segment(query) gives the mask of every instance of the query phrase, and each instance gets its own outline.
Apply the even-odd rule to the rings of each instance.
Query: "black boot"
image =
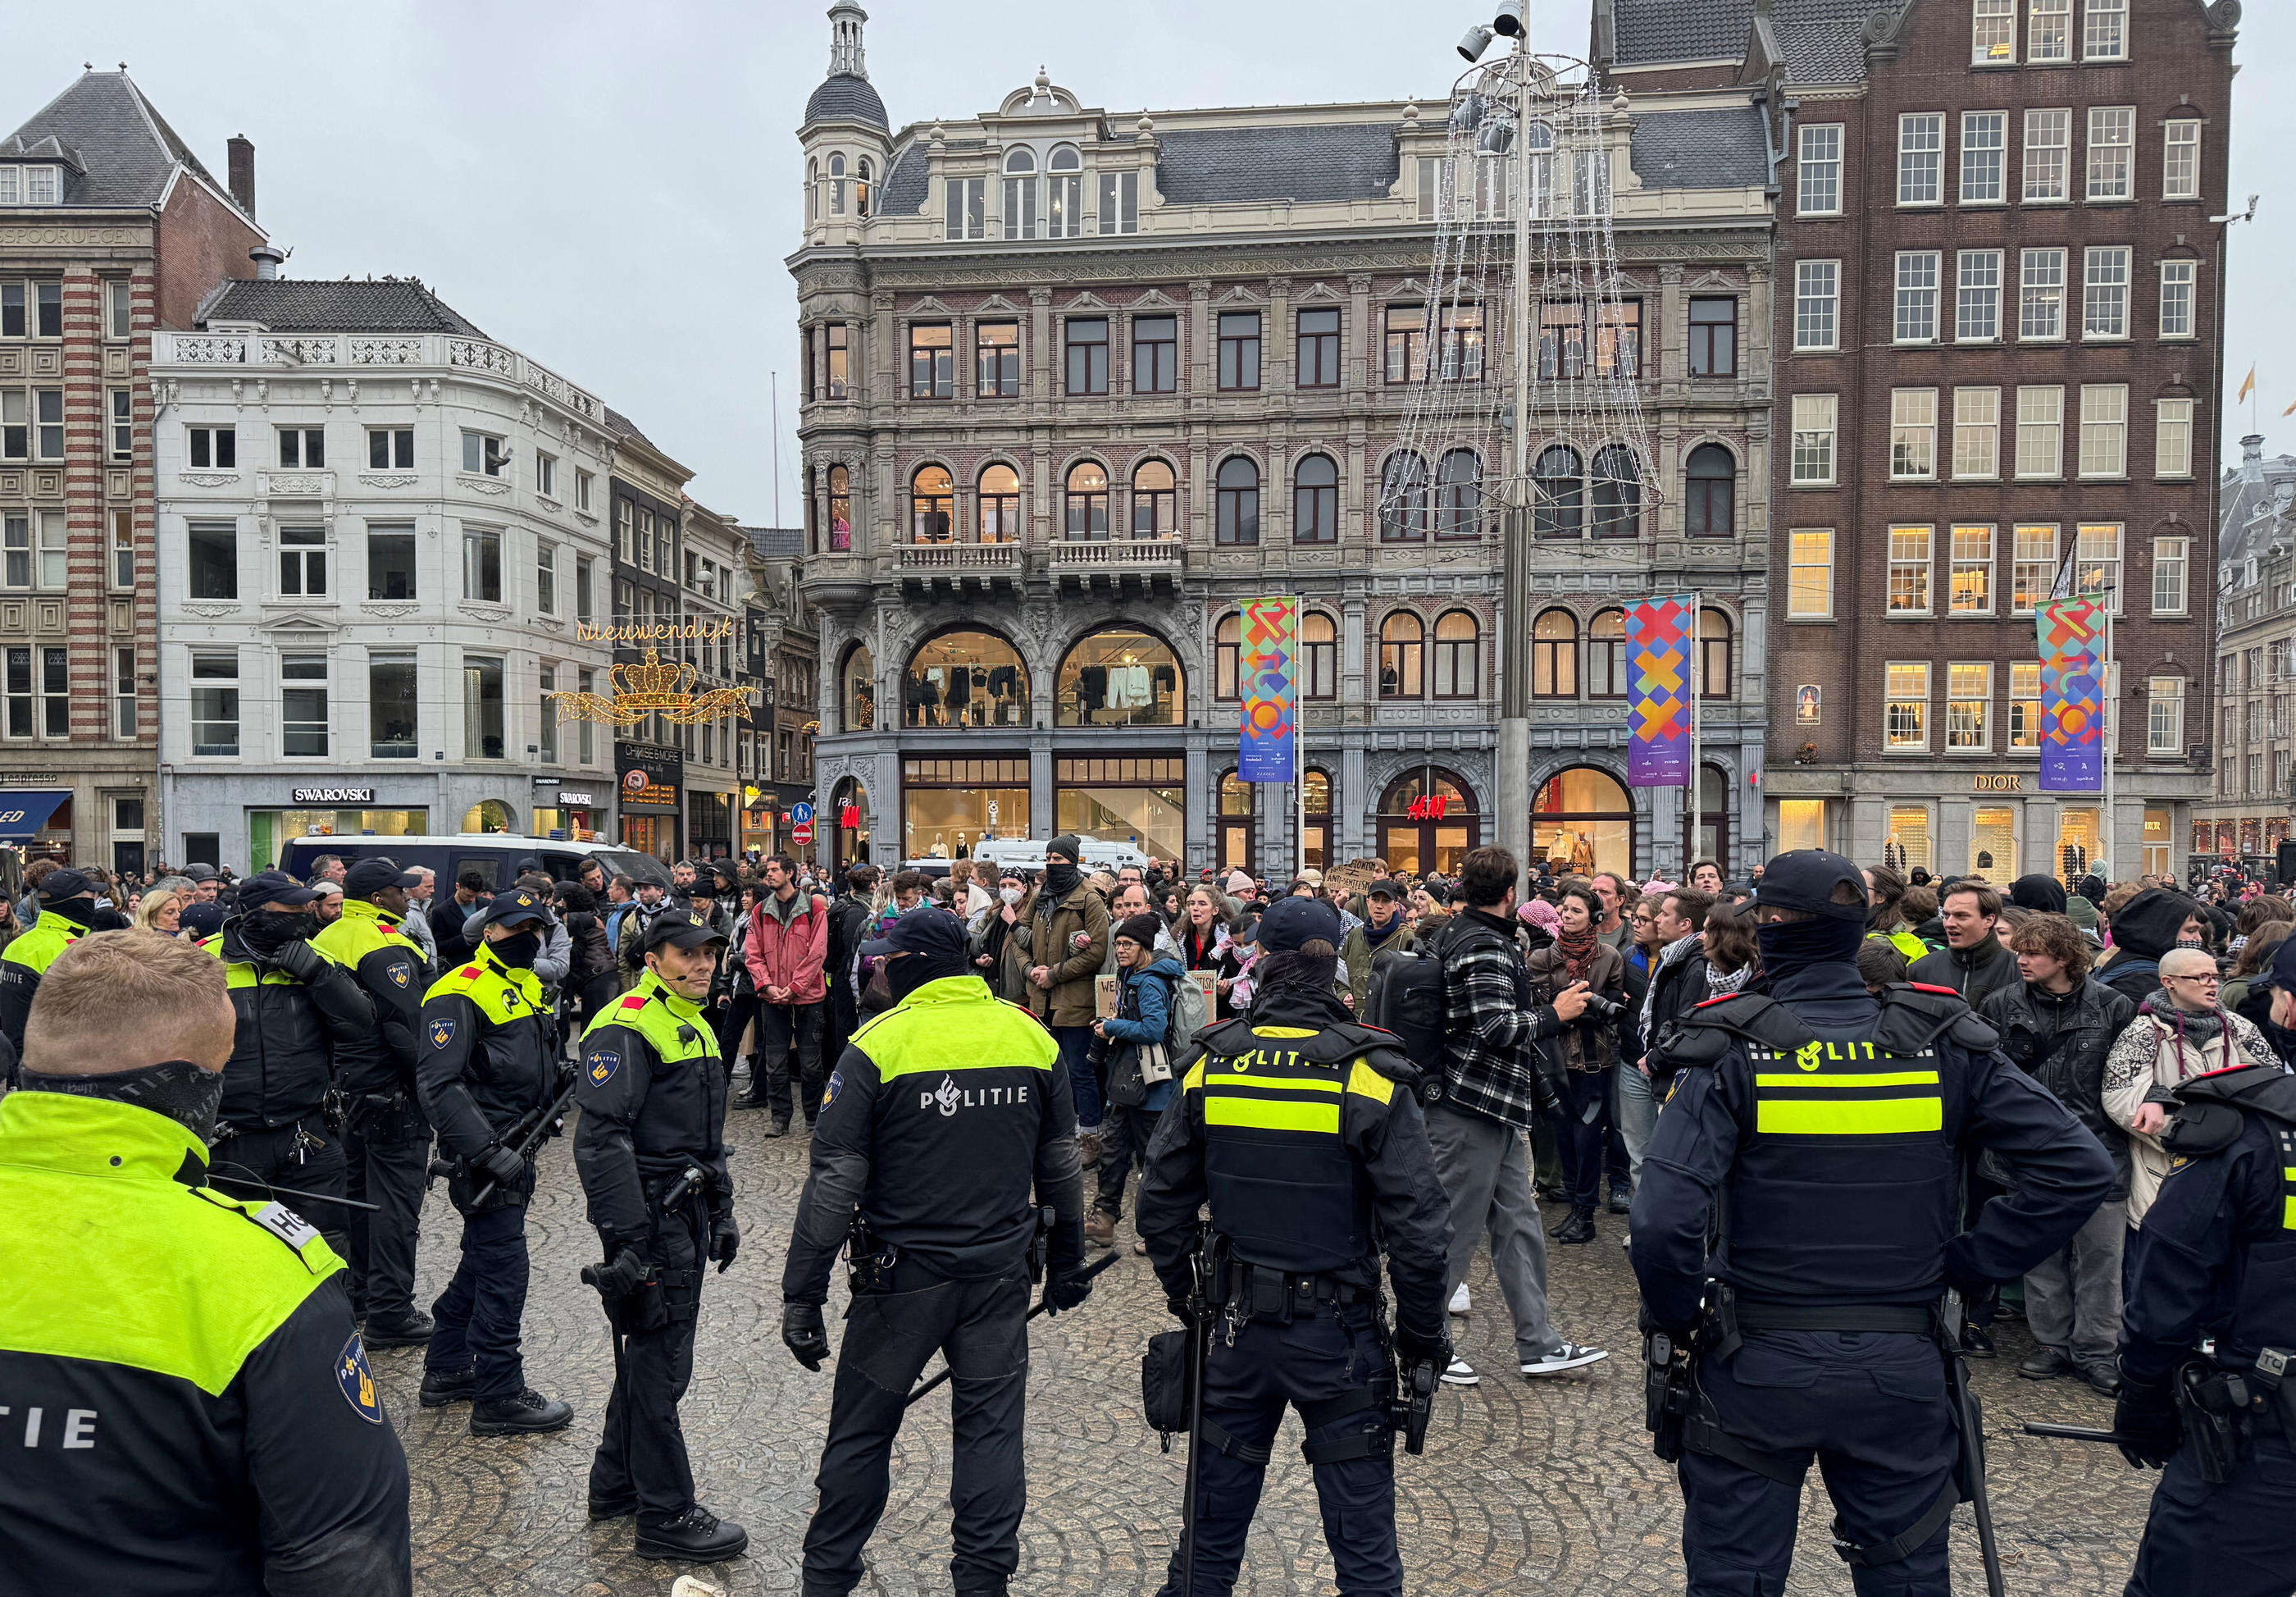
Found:
[[[641,1523],[636,1535],[636,1551],[642,1558],[711,1563],[745,1554],[749,1539],[742,1526],[719,1519],[697,1503],[668,1525],[650,1527]]]
[[[1586,1244],[1595,1240],[1597,1234],[1592,1208],[1574,1206],[1566,1221],[1553,1232],[1559,1243],[1568,1245]]]
[[[435,1325],[431,1319],[419,1311],[409,1310],[403,1316],[392,1319],[369,1317],[363,1330],[364,1346],[372,1350],[421,1345],[428,1342],[435,1332]]]
[[[562,1401],[548,1399],[529,1387],[510,1397],[474,1402],[470,1427],[473,1436],[495,1436],[540,1433],[562,1429],[570,1424],[574,1412],[570,1405]]]
[[[422,1407],[433,1408],[473,1400],[475,1395],[475,1370],[470,1369],[450,1373],[426,1369],[419,1392],[419,1401]]]

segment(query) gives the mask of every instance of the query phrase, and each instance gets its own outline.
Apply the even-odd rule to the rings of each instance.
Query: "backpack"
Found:
[[[1210,1025],[1210,1011],[1201,988],[1190,975],[1184,972],[1169,995],[1167,1046],[1168,1055],[1176,1061],[1181,1057],[1181,1051],[1191,1044],[1198,1033]]]
[[[1367,1023],[1401,1038],[1406,1056],[1421,1066],[1425,1081],[1439,1081],[1446,1033],[1443,961],[1437,948],[1419,944],[1374,962],[1367,999]]]

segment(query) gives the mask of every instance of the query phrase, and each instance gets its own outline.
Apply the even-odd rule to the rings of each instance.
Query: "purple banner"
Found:
[[[1693,743],[1690,687],[1691,639],[1695,621],[1695,604],[1689,595],[1631,604],[1626,610],[1626,638],[1633,689],[1628,712],[1630,730],[1629,782],[1634,787],[1682,786],[1689,780]]]
[[[2095,792],[2103,786],[2103,638],[2106,617],[2103,601],[2093,595],[2041,602],[2035,610],[2042,686],[2039,789],[2050,792]]]

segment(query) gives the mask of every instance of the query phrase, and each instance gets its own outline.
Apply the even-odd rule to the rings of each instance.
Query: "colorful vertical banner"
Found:
[[[1242,705],[1238,776],[1244,782],[1290,783],[1297,779],[1298,724],[1298,601],[1289,597],[1252,600],[1242,608],[1240,624],[1239,664]]]
[[[2036,620],[2041,670],[2040,791],[2095,792],[2103,786],[2103,638],[2106,623],[2105,600],[2096,595],[2046,600],[2037,605]]]
[[[1696,608],[1693,596],[1677,596],[1632,604],[1626,610],[1626,639],[1633,687],[1629,708],[1629,785],[1636,787],[1681,786],[1687,782],[1692,761],[1691,655]]]

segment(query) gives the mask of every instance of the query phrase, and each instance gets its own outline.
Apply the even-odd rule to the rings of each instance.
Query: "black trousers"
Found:
[[[234,1183],[234,1196],[259,1198],[261,1185],[324,1195],[348,1196],[346,1155],[342,1140],[327,1124],[321,1111],[315,1108],[295,1122],[275,1128],[245,1130],[214,1145],[209,1162],[214,1173]],[[281,1201],[317,1228],[336,1254],[348,1259],[352,1247],[348,1209],[340,1205],[283,1198]]]
[[[1906,1533],[1933,1507],[1952,1474],[1959,1447],[1948,1405],[1942,1358],[1933,1339],[1906,1333],[1751,1332],[1734,1355],[1702,1363],[1699,1381],[1725,1432],[1804,1471],[1815,1456],[1846,1535],[1868,1547]],[[1772,1597],[1784,1591],[1793,1552],[1802,1489],[1718,1456],[1685,1451],[1677,1466],[1685,1497],[1683,1543],[1690,1597]],[[1851,1584],[1860,1597],[1944,1597],[1948,1591],[1947,1528],[1942,1525],[1923,1545],[1895,1564],[1851,1567]]]
[[[714,1012],[713,1022],[722,1059],[729,1075],[736,1063],[740,1042],[750,1022],[758,1017],[762,1005],[754,991],[745,991],[733,995],[726,1005]],[[753,1090],[760,1080],[752,1071]],[[763,1031],[761,1026],[759,1046],[762,1051]]]
[[[2268,1433],[2255,1436],[2252,1455],[2220,1486],[2202,1481],[2187,1452],[2168,1464],[2152,1501],[2147,1524],[2126,1593],[2128,1597],[2284,1597],[2296,1589],[2296,1542],[2288,1528],[2287,1504],[2296,1494],[2296,1458],[2284,1434]]]
[[[380,1206],[376,1212],[348,1210],[350,1287],[354,1315],[390,1322],[402,1321],[411,1314],[420,1217],[427,1186],[432,1131],[418,1103],[404,1097],[385,1107],[369,1107],[354,1116],[344,1135],[348,1194],[352,1198]]]
[[[425,1371],[443,1374],[476,1373],[476,1396],[480,1402],[515,1396],[525,1388],[521,1346],[521,1320],[529,1286],[529,1264],[525,1227],[527,1212],[523,1204],[491,1206],[463,1217],[460,1259],[455,1274],[431,1307],[437,1329],[426,1349]]]
[[[776,1005],[760,1001],[758,1010],[759,1046],[752,1063],[752,1091],[764,1098],[776,1121],[791,1119],[791,1083],[794,1074],[799,1102],[808,1126],[817,1117],[825,1079],[823,1053],[825,1001],[808,1005]]]
[[[1367,1305],[1296,1319],[1288,1326],[1267,1319],[1246,1321],[1231,1344],[1216,1326],[1206,1365],[1196,1516],[1195,1597],[1226,1597],[1237,1578],[1272,1444],[1287,1405],[1300,1409],[1325,1535],[1341,1597],[1400,1597],[1404,1581],[1395,1528],[1391,1431],[1387,1412],[1389,1356],[1382,1333]],[[1371,1451],[1334,1461],[1316,1461],[1318,1453],[1333,1443],[1368,1438]],[[1179,1597],[1184,1564],[1183,1547],[1177,1540],[1160,1597]],[[1332,1419],[1328,1412],[1369,1397],[1374,1402]]]
[[[1103,1123],[1103,1156],[1097,1172],[1095,1206],[1113,1218],[1121,1218],[1125,1189],[1134,1163],[1144,1160],[1145,1151],[1160,1119],[1160,1111],[1111,1104],[1105,1108]]]
[[[1603,1114],[1610,1098],[1609,1073],[1568,1070],[1564,1100],[1568,1118],[1554,1129],[1565,1192],[1574,1209],[1593,1210],[1600,1205],[1605,1137]]]
[[[652,1528],[667,1525],[694,1505],[694,1486],[677,1408],[690,1383],[703,1261],[692,1227],[672,1217],[645,1250],[659,1280],[668,1318],[657,1329],[622,1336],[614,1383],[589,1478],[589,1496],[598,1502],[635,1502],[640,1524]]]
[[[820,1501],[804,1542],[803,1589],[808,1597],[843,1597],[863,1578],[862,1550],[881,1519],[890,1492],[890,1459],[906,1398],[934,1352],[941,1352],[952,1370],[952,1578],[958,1595],[1002,1593],[1018,1562],[1018,1529],[1026,1500],[1022,1432],[1028,1354],[1029,1282],[1019,1271],[1000,1279],[937,1283],[855,1298],[849,1314],[837,1365],[830,1430],[816,1480]]]

